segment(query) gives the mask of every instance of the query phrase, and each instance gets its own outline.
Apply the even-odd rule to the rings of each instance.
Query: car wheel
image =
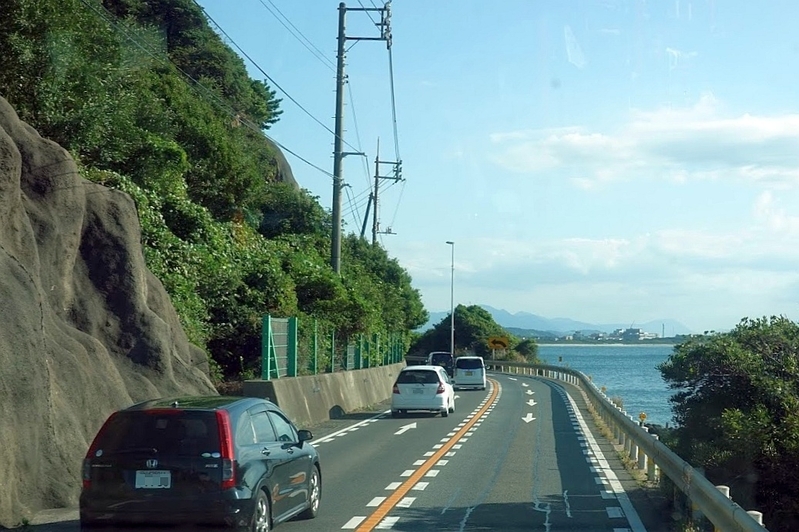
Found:
[[[396,410],[392,410],[391,412],[391,416],[394,418],[396,418],[400,416],[400,412]]]
[[[442,410],[441,411],[441,416],[443,417],[447,417],[449,414],[449,410],[450,409],[446,408]]]
[[[449,413],[454,413],[455,411],[455,403],[454,398],[452,402],[452,403],[449,409]]]
[[[321,480],[319,472],[316,466],[313,466],[309,485],[309,507],[299,515],[303,519],[312,519],[317,516],[321,500]]]
[[[271,508],[268,496],[263,490],[259,490],[254,507],[251,525],[248,529],[252,532],[268,532],[271,528]]]

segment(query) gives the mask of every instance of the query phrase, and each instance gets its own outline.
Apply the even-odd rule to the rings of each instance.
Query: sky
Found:
[[[348,151],[365,153],[344,158],[343,231],[360,233],[380,139],[380,161],[402,161],[403,182],[381,181],[378,214],[381,244],[409,273],[429,312],[449,311],[451,295],[456,304],[483,304],[506,310],[603,324],[676,319],[695,332],[731,330],[742,318],[779,315],[799,319],[799,35],[799,1],[706,0],[395,0],[391,5],[391,55],[383,41],[347,41],[344,137]],[[338,0],[198,0],[216,29],[243,58],[252,78],[265,79],[281,99],[282,116],[267,134],[303,159],[287,153],[295,178],[329,210],[332,206],[333,141]],[[351,37],[378,37],[379,13],[348,9],[384,5],[377,0],[347,1],[346,34]],[[392,63],[397,134],[395,143],[391,91]]]

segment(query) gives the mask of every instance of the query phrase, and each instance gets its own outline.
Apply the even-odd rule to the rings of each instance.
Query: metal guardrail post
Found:
[[[312,346],[313,353],[312,354],[312,374],[317,376],[318,372],[318,347],[319,349],[318,340],[318,322],[315,318],[314,323],[314,328]]]
[[[270,372],[270,351],[269,349],[270,345],[269,338],[271,337],[270,318],[268,314],[262,318],[261,358],[261,380],[268,380]]]
[[[292,377],[297,377],[297,372],[298,341],[297,337],[298,327],[298,318],[294,317],[288,318],[287,347],[287,376]]]
[[[638,463],[637,465],[639,470],[643,471],[647,465],[647,455],[643,450],[639,449],[638,456],[638,460],[637,458]],[[649,427],[641,427],[645,433],[649,431]]]
[[[658,469],[656,464],[652,457],[649,457],[647,465],[647,479],[653,483],[658,481]],[[659,440],[659,435],[650,435],[655,441]]]
[[[362,369],[362,359],[363,341],[362,334],[359,334],[355,350],[355,361],[354,363],[355,369]]]

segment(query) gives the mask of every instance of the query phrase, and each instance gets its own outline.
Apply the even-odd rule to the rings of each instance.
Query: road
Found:
[[[313,521],[295,520],[278,526],[282,532],[350,530],[447,531],[520,530],[603,532],[662,532],[670,529],[667,517],[623,469],[612,445],[591,429],[595,427],[578,388],[548,379],[492,374],[487,391],[457,391],[456,413],[444,418],[424,413],[393,419],[387,410],[360,414],[327,423],[315,430],[315,445],[321,455],[323,494],[319,516]],[[70,532],[78,529],[74,516],[57,523],[29,527],[36,532]]]

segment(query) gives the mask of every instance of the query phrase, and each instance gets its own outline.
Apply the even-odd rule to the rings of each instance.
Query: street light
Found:
[[[451,332],[450,339],[451,353],[453,357],[455,356],[454,335],[454,255],[455,243],[452,241],[448,241],[445,243],[451,246]]]

